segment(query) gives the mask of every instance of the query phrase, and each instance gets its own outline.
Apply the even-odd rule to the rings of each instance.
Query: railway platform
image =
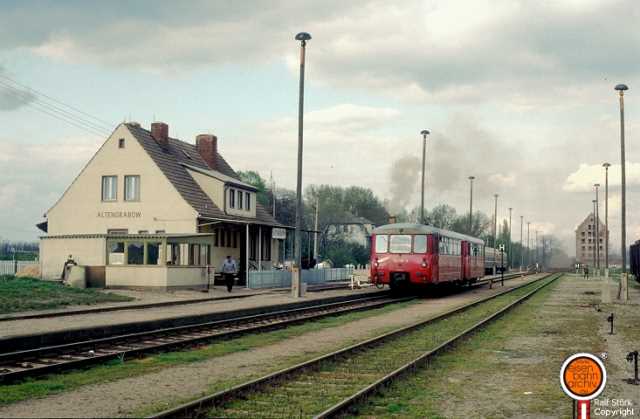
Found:
[[[197,293],[203,296],[191,294],[184,292],[176,298],[172,299],[151,296],[145,299],[124,303],[111,304],[93,308],[78,308],[25,313],[0,318],[0,342],[21,337],[91,328],[110,327],[134,323],[177,320],[219,313],[220,318],[226,313],[235,313],[282,305],[299,304],[376,293],[381,291],[373,287],[351,290],[344,283],[339,288],[309,289],[305,296],[298,300],[291,298],[287,289],[251,290],[244,288],[236,288],[229,294],[223,287],[217,287],[210,293]]]

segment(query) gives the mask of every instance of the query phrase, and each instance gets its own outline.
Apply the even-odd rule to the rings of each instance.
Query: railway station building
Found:
[[[60,278],[65,263],[69,257],[84,270],[89,286],[158,288],[163,289],[202,286],[218,272],[226,256],[231,254],[239,264],[239,281],[244,284],[248,270],[269,270],[279,258],[280,241],[286,238],[288,227],[280,224],[258,203],[255,188],[242,180],[218,151],[219,142],[216,136],[208,134],[198,135],[194,144],[169,137],[169,125],[156,121],[148,131],[136,123],[122,123],[116,128],[58,200],[44,215],[46,219],[37,226],[46,233],[40,240],[41,276],[46,279]]]

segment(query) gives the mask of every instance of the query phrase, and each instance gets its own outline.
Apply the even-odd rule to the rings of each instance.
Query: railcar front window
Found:
[[[416,253],[426,253],[427,251],[427,236],[425,235],[416,235],[415,237],[414,235],[413,252]]]
[[[390,235],[390,253],[411,253],[411,235]]]
[[[378,235],[376,236],[376,240],[375,249],[376,253],[387,253],[388,249],[388,243],[389,239],[387,235]]]

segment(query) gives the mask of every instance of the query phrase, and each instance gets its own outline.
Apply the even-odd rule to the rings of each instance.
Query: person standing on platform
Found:
[[[583,269],[584,273],[584,277],[585,279],[589,279],[589,270],[588,265],[585,264]]]
[[[231,292],[234,284],[234,279],[237,272],[237,265],[234,259],[229,255],[225,260],[222,266],[223,275],[227,289],[229,293]]]

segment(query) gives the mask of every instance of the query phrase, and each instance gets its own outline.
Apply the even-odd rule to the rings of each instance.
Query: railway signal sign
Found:
[[[577,353],[567,358],[563,364],[560,373],[560,380],[561,386],[564,392],[573,399],[577,401],[578,407],[578,414],[580,419],[588,419],[590,415],[590,400],[596,397],[603,391],[606,384],[606,370],[602,361],[595,355],[588,353]]]
[[[505,250],[505,246],[504,244],[500,244],[498,247],[498,249],[502,252],[506,251]]]

